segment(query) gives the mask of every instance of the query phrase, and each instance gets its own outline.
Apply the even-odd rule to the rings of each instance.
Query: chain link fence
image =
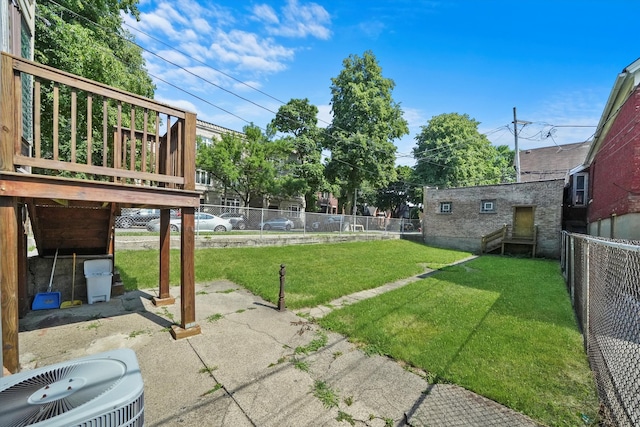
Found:
[[[579,324],[582,329],[587,353],[595,377],[602,408],[602,424],[608,426],[640,426],[640,242],[607,239],[563,232],[561,266],[568,287]]]
[[[255,231],[264,232],[275,231],[280,232],[303,233],[312,232],[316,233],[333,232],[341,233],[350,232],[387,232],[421,234],[421,228],[420,219],[393,218],[304,212],[296,211],[242,207],[215,205],[202,205],[196,210],[225,218],[230,221],[234,230],[250,232]],[[156,220],[160,217],[160,211],[156,209],[131,209],[122,209],[121,215],[116,218],[116,228],[144,228],[150,222]],[[172,210],[171,219],[179,221],[180,212]]]

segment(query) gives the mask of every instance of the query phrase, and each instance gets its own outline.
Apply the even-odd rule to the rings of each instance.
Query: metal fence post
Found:
[[[286,272],[285,265],[281,264],[279,273],[280,277],[280,287],[278,305],[278,310],[282,312],[283,311],[285,311],[285,290],[284,292],[285,284],[285,278]]]
[[[590,255],[590,244],[588,240],[583,241],[584,249],[584,266],[583,273],[584,277],[583,282],[584,293],[583,306],[583,316],[584,320],[583,331],[585,349],[588,351],[589,347],[590,325],[590,318],[589,320],[590,310],[589,308],[590,304],[590,278],[589,280],[590,272],[590,265],[589,261]]]
[[[575,309],[575,248],[574,237],[570,235],[569,240],[569,251],[570,255],[569,268],[570,291],[572,304]],[[580,326],[583,327],[583,325]]]

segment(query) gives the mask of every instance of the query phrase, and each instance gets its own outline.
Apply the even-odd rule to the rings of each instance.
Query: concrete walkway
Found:
[[[338,298],[332,301],[327,305],[323,305],[311,308],[296,310],[298,314],[316,319],[321,318],[333,310],[370,298],[374,297],[393,290],[400,288],[409,284],[425,278],[438,271],[437,270],[426,268],[424,273],[383,285],[379,287],[358,292]],[[455,265],[464,263],[478,257],[473,255],[450,264]]]
[[[270,304],[229,281],[197,284],[196,305],[197,320],[202,329],[201,335],[178,341],[172,339],[167,329],[180,315],[180,304],[158,308],[149,302],[154,292],[130,292],[105,302],[65,309],[30,312],[20,323],[20,358],[24,370],[124,347],[134,349],[140,366],[145,386],[145,426],[406,426],[537,426],[532,420],[503,406],[454,385],[430,384],[421,376],[405,369],[398,363],[386,357],[365,355],[341,335],[325,331],[291,311],[279,312]],[[378,289],[372,295],[418,280],[422,275]],[[314,351],[309,345],[314,340],[322,340],[326,335],[326,345]],[[344,299],[342,303],[351,303],[362,296],[353,295]],[[173,288],[172,294],[179,297],[179,288]]]

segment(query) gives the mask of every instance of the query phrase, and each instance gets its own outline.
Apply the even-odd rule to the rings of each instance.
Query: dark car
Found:
[[[151,221],[160,218],[160,209],[151,209],[143,208],[141,209],[123,209],[121,215],[116,218],[115,225],[118,228],[145,227]],[[173,219],[181,217],[178,210],[171,210],[171,218]]]
[[[294,228],[295,225],[293,221],[288,218],[284,217],[277,217],[275,218],[269,219],[259,224],[259,228],[265,230],[277,229],[282,230],[288,231]]]
[[[234,212],[228,212],[220,215],[221,218],[224,218],[230,221],[234,229],[242,230],[246,229],[248,225],[248,221],[247,217],[243,214]]]
[[[312,225],[312,229],[315,231],[349,231],[349,226],[350,224],[349,219],[341,215],[332,215],[324,218],[320,221],[314,222]]]

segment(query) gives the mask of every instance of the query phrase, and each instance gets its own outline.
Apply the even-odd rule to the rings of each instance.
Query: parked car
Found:
[[[284,217],[277,217],[264,221],[259,224],[259,228],[263,230],[277,229],[284,230],[288,231],[294,228],[294,222],[288,218]]]
[[[195,218],[195,228],[199,231],[213,231],[218,232],[231,231],[233,227],[230,221],[208,213],[197,212],[194,214]],[[170,231],[181,231],[181,218],[170,218]],[[149,222],[147,226],[147,231],[159,231],[160,227],[160,222],[158,218]]]
[[[248,219],[245,214],[234,212],[228,212],[220,215],[221,218],[224,218],[229,220],[234,228],[240,230],[245,230],[248,225]]]
[[[141,209],[131,209],[123,210],[121,215],[116,218],[115,224],[116,228],[130,228],[136,226],[146,227],[149,222],[160,218],[160,209],[153,209],[143,208]],[[180,214],[178,210],[172,209],[171,212],[171,218],[179,218]]]
[[[323,218],[319,221],[312,223],[312,229],[315,231],[349,231],[349,226],[350,224],[349,219],[341,215],[332,215]]]

